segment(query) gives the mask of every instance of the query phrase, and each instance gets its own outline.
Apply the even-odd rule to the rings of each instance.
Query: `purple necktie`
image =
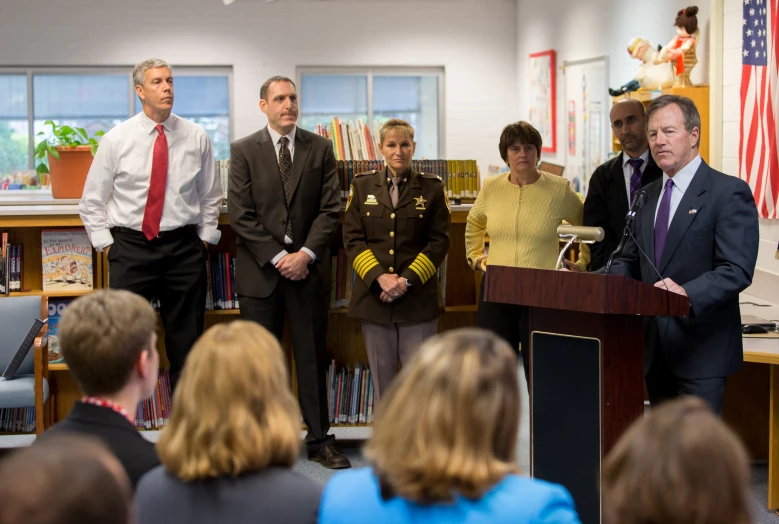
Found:
[[[673,187],[673,182],[670,177],[666,183],[664,192],[657,212],[654,231],[655,253],[655,265],[659,266],[667,236],[669,225],[671,199]]]
[[[644,161],[640,158],[633,159],[629,159],[628,163],[632,166],[633,170],[630,183],[630,203],[632,203],[635,193],[641,189],[641,173],[640,168]]]

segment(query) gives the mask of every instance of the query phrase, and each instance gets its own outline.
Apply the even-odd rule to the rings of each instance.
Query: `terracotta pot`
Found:
[[[64,147],[58,146],[56,148],[60,155],[60,159],[56,159],[48,154],[52,194],[54,198],[67,199],[77,199],[81,198],[86,178],[92,162],[91,146]]]

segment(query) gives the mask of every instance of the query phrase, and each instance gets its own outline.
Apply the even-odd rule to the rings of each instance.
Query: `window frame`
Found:
[[[128,100],[128,119],[135,115],[135,100],[136,96],[132,75],[133,64],[125,66],[61,66],[51,67],[43,66],[21,67],[0,67],[0,75],[26,75],[28,137],[29,169],[34,170],[35,166],[34,152],[35,148],[35,142],[34,123],[35,119],[34,108],[34,97],[33,76],[38,75],[70,75],[77,76],[107,74],[127,76]],[[229,142],[233,142],[234,130],[233,70],[232,66],[191,66],[170,64],[174,74],[174,78],[180,76],[226,76],[228,80],[227,86],[228,96]]]
[[[307,75],[326,75],[330,76],[347,75],[367,75],[367,110],[368,120],[366,124],[372,129],[374,118],[374,76],[437,76],[438,123],[438,138],[437,142],[438,158],[445,158],[445,68],[441,66],[411,66],[407,67],[385,66],[299,66],[296,70],[296,83],[301,99],[305,97],[302,87],[302,76]]]

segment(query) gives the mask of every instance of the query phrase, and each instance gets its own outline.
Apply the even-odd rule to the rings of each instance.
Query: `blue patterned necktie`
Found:
[[[640,158],[633,159],[629,159],[628,163],[632,166],[633,170],[630,182],[630,203],[632,203],[636,192],[641,189],[641,173],[640,168],[644,161]]]
[[[655,265],[659,267],[667,236],[669,225],[670,216],[671,198],[674,184],[670,177],[666,183],[665,188],[660,205],[657,212],[654,231],[655,249]]]

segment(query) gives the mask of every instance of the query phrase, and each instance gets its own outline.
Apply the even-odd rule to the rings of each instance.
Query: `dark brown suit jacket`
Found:
[[[228,209],[231,225],[237,236],[237,252],[235,278],[236,292],[241,295],[262,298],[269,296],[275,288],[280,275],[270,261],[284,249],[284,238],[287,219],[292,221],[293,252],[305,247],[316,255],[318,263],[310,265],[306,285],[311,293],[328,293],[331,285],[329,245],[337,229],[341,204],[340,190],[332,144],[330,140],[300,128],[296,129],[291,187],[291,202],[287,205],[274,145],[267,128],[232,143],[229,178]]]
[[[447,254],[449,246],[450,214],[443,184],[439,177],[412,171],[400,196],[396,208],[392,206],[387,179],[387,169],[354,176],[343,226],[344,244],[350,262],[356,273],[350,301],[349,316],[383,323],[398,322],[421,322],[435,319],[444,311],[437,271]],[[375,278],[385,273],[396,273],[409,280],[412,288],[395,302],[385,303],[380,300],[381,289]]]

